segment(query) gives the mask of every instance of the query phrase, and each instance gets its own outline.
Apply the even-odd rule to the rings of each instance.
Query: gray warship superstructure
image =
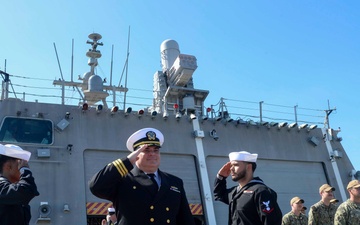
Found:
[[[190,207],[197,224],[226,224],[228,216],[227,205],[214,201],[212,191],[214,179],[219,168],[228,161],[228,154],[233,151],[245,150],[259,154],[258,165],[255,175],[259,176],[278,193],[278,201],[284,214],[289,210],[289,200],[295,196],[301,196],[308,207],[319,200],[318,188],[325,182],[336,188],[335,196],[342,201],[347,200],[346,184],[352,179],[359,179],[360,173],[354,169],[342,145],[338,130],[332,129],[327,122],[331,110],[326,113],[324,127],[319,127],[315,124],[301,123],[297,121],[265,121],[261,115],[257,121],[232,118],[222,98],[216,111],[213,106],[205,108],[204,103],[209,91],[194,88],[193,74],[197,67],[197,61],[195,56],[180,53],[178,42],[166,39],[160,46],[162,68],[154,74],[152,105],[135,110],[136,106],[125,105],[121,107],[115,100],[116,93],[126,94],[130,89],[121,86],[105,85],[103,78],[94,72],[102,53],[97,48],[102,45],[100,34],[89,34],[91,48],[86,54],[89,60],[90,71],[85,73],[78,82],[61,79],[52,82],[60,88],[73,87],[78,91],[81,99],[78,105],[66,105],[64,90],[59,103],[43,103],[39,101],[31,102],[9,97],[9,83],[12,75],[3,71],[2,98],[0,104],[0,116],[1,120],[0,139],[1,143],[14,143],[31,152],[30,164],[41,195],[31,200],[32,217],[31,224],[99,224],[111,203],[93,196],[89,191],[88,184],[89,179],[106,164],[129,153],[125,144],[130,134],[139,129],[146,127],[155,127],[165,134],[165,142],[161,150],[162,158],[161,169],[183,178]],[[229,179],[229,185],[237,185]]]

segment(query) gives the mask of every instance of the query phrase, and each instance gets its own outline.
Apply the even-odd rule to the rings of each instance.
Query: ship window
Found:
[[[5,117],[1,125],[0,132],[0,141],[4,142],[13,143],[28,143],[49,145],[53,143],[53,125],[52,121],[48,120],[41,119],[10,117]]]

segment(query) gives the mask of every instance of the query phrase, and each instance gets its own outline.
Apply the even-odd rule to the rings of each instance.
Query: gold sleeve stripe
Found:
[[[128,171],[123,162],[120,160],[121,163],[120,164],[121,171],[123,171],[123,176],[125,176],[128,172]]]
[[[121,176],[125,176],[128,172],[128,171],[125,166],[121,160],[122,159],[118,159],[112,162],[112,163],[116,168],[117,169]]]

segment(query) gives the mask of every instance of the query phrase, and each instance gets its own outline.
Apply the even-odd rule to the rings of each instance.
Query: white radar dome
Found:
[[[86,72],[87,73],[84,73],[82,78],[84,78],[82,79],[88,81],[88,80],[91,75],[91,72]]]
[[[91,72],[88,72],[84,73],[84,74],[82,78],[83,82],[82,89],[83,91],[88,89],[88,83],[89,79],[91,76],[92,75]]]
[[[88,90],[91,91],[103,91],[103,81],[101,77],[97,75],[94,75],[89,78],[89,83],[88,81],[89,86]]]
[[[178,43],[174,40],[170,39],[166,39],[168,40],[163,41],[160,47],[161,57],[161,62],[163,71],[169,70],[180,53],[179,47]]]

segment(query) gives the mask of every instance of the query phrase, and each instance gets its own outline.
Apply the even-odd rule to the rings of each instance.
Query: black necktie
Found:
[[[158,188],[158,184],[156,180],[155,179],[155,174],[147,174],[150,178],[152,180],[153,184],[156,188],[156,192],[157,191],[159,187]]]

